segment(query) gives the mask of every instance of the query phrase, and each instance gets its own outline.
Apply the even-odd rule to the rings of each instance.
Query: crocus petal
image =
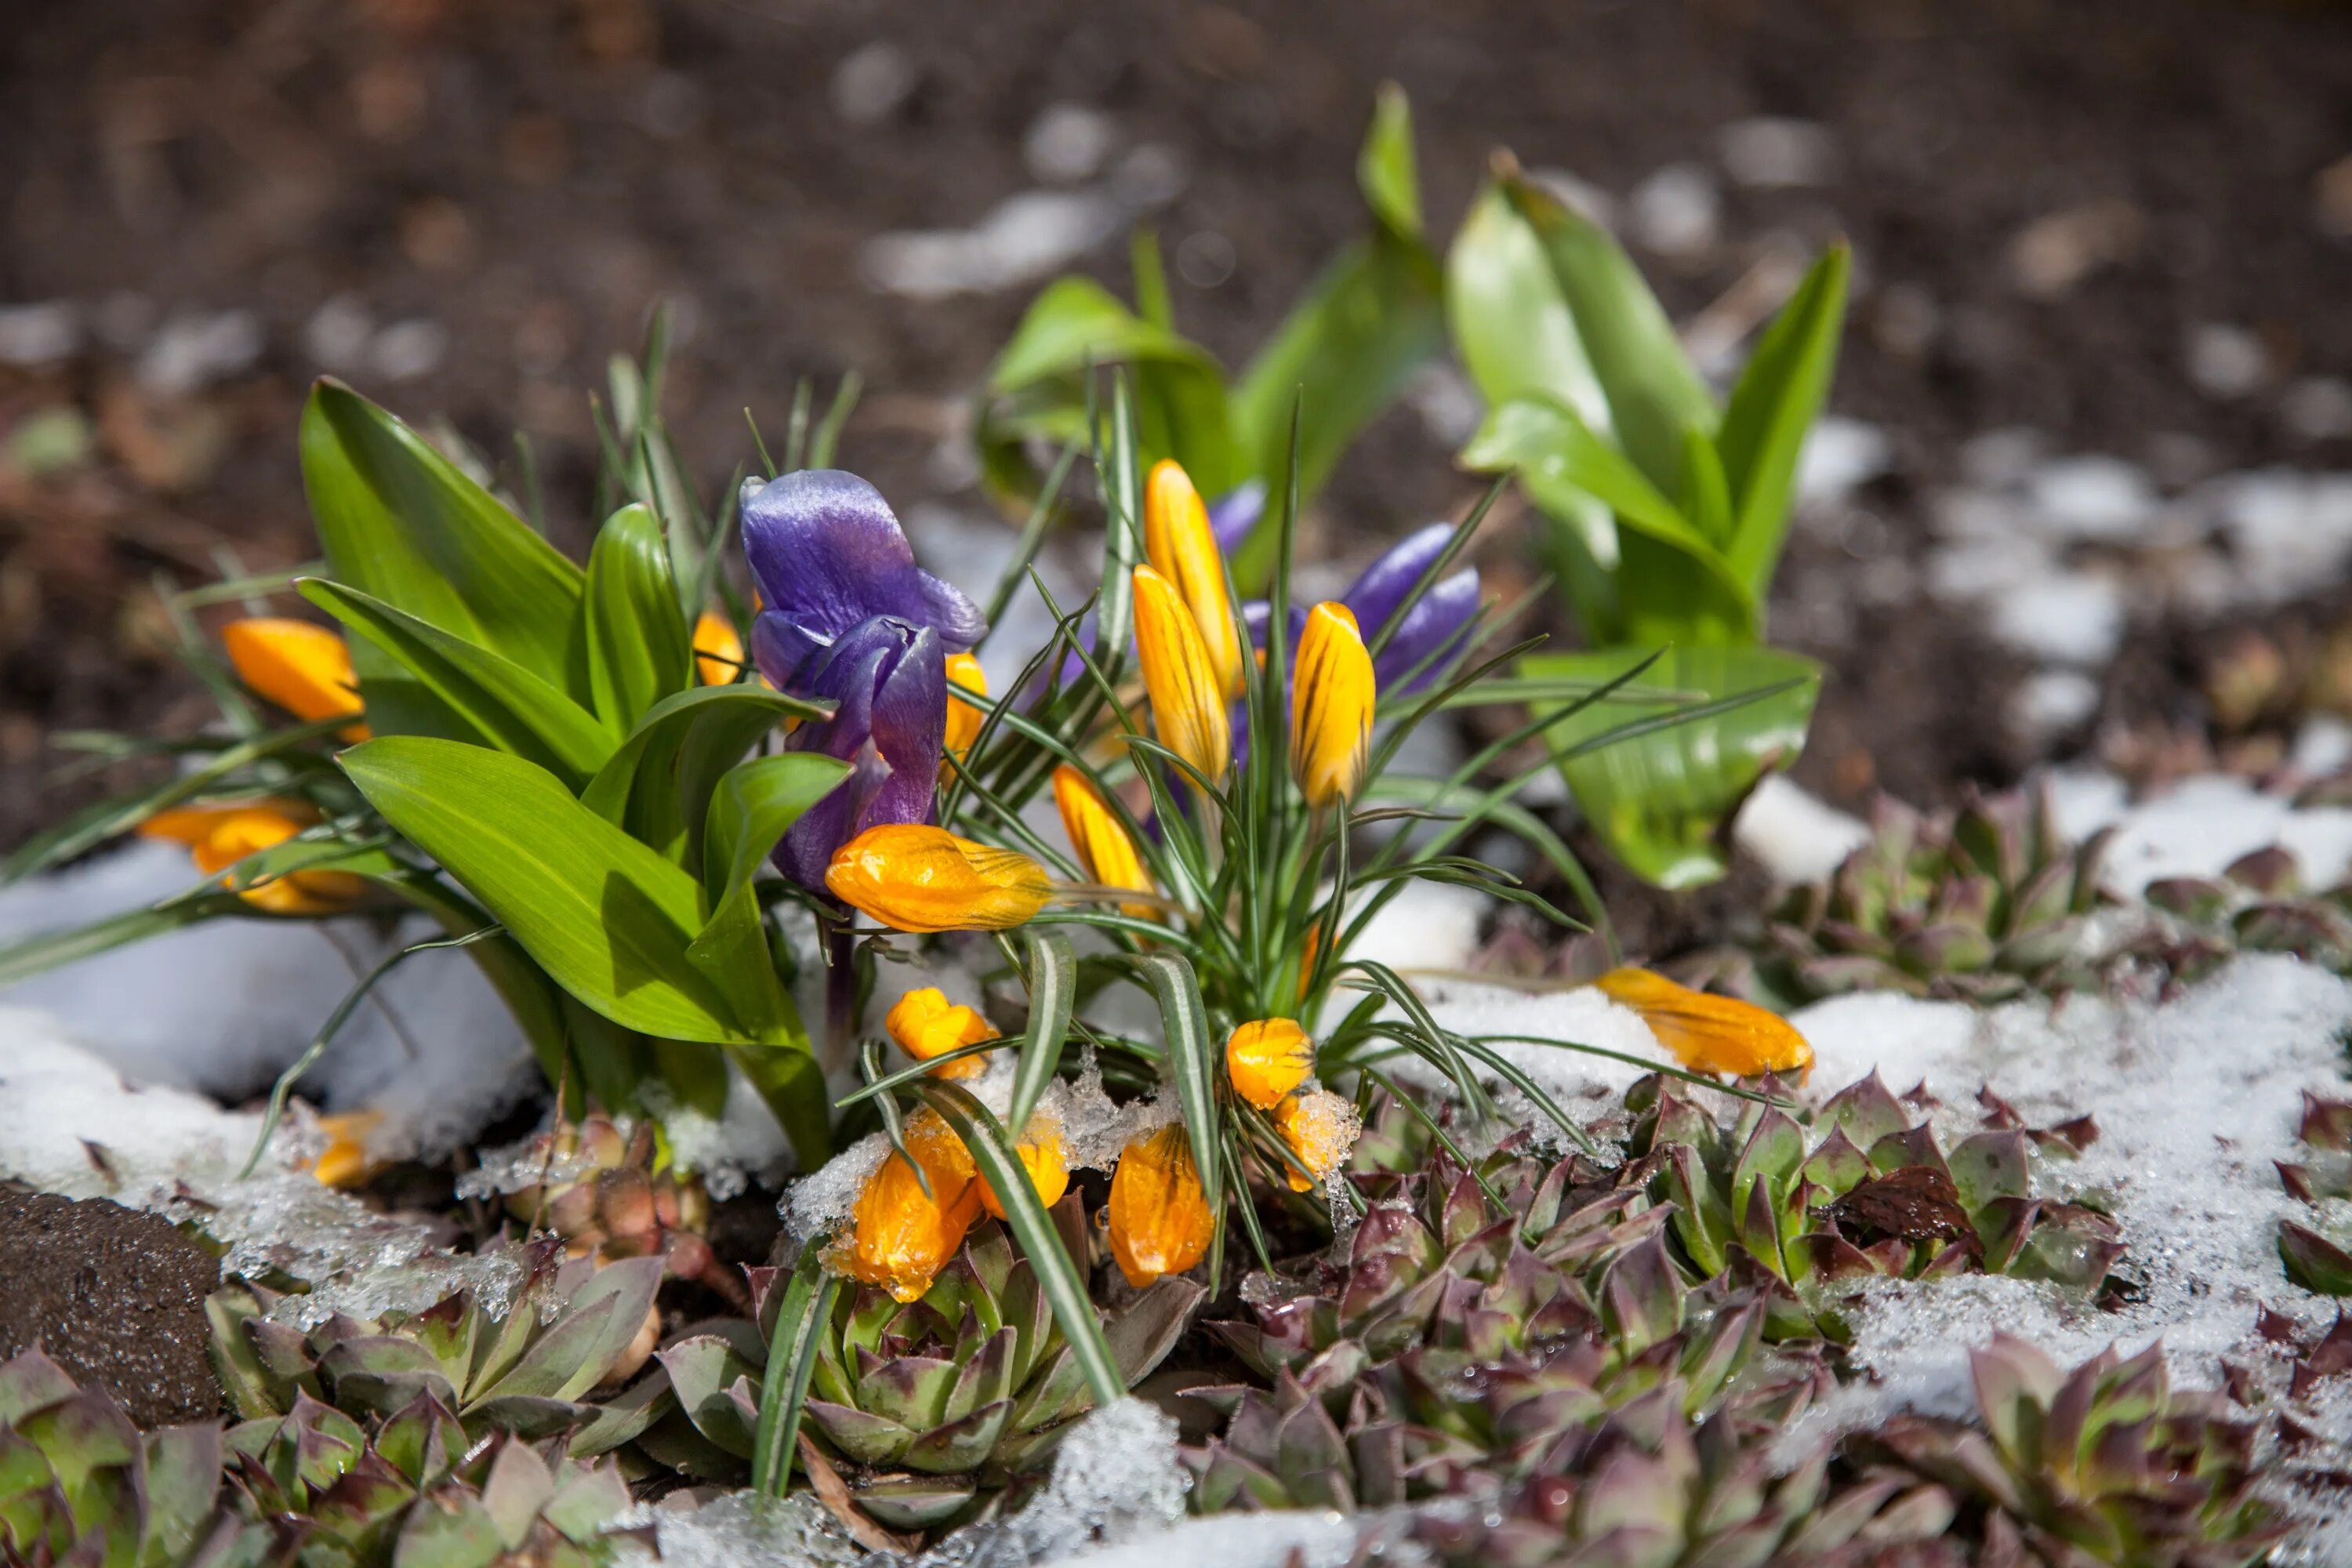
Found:
[[[1692,990],[1651,971],[1631,967],[1612,970],[1594,983],[1604,994],[1638,1012],[1658,1039],[1688,1070],[1745,1077],[1811,1069],[1814,1056],[1809,1044],[1789,1021],[1756,1005],[1730,997]]]
[[[704,685],[718,686],[735,682],[745,660],[744,644],[732,620],[717,610],[705,610],[697,620],[691,639],[699,678]]]
[[[1271,1110],[1309,1076],[1313,1068],[1316,1045],[1297,1021],[1284,1016],[1246,1021],[1236,1027],[1229,1037],[1225,1051],[1229,1079],[1236,1093],[1260,1110]]]
[[[1400,687],[1407,673],[1459,634],[1479,606],[1479,582],[1475,569],[1465,568],[1439,581],[1413,605],[1376,661],[1376,672],[1382,689],[1402,692],[1426,685],[1430,671]],[[1454,531],[1448,523],[1433,523],[1402,540],[1369,566],[1339,597],[1354,614],[1368,640],[1377,638],[1420,577],[1443,552]]]
[[[1034,1114],[1014,1151],[1042,1206],[1050,1209],[1067,1191],[1070,1174],[1061,1121],[1050,1111],[1041,1110]],[[984,1209],[1001,1222],[1008,1218],[1000,1199],[984,1176],[977,1176],[974,1183]]]
[[[1126,1146],[1115,1171],[1107,1207],[1108,1241],[1112,1254],[1128,1283],[1139,1290],[1167,1274],[1183,1273],[1204,1258],[1214,1232],[1214,1218],[1208,1207],[1183,1124],[1174,1121]]]
[[[934,630],[948,650],[969,649],[985,631],[985,620],[962,592],[920,570],[895,515],[877,489],[865,479],[843,470],[801,470],[766,482],[746,481],[740,508],[745,550],[769,609],[814,639],[829,642],[877,616],[888,616]]]
[[[1254,479],[1244,482],[1208,508],[1208,522],[1219,552],[1230,555],[1240,548],[1263,515],[1266,491],[1264,482]]]
[[[343,638],[325,627],[294,618],[258,616],[234,620],[222,629],[222,644],[239,679],[249,689],[298,719],[309,721],[363,710],[351,655]],[[354,723],[338,731],[342,739],[355,742],[369,738],[365,723]]]
[[[804,887],[821,887],[834,853],[845,840],[877,824],[930,822],[946,724],[945,658],[935,631],[890,617],[875,617],[824,649],[801,673],[807,694],[836,704],[831,718],[803,721],[784,742],[788,750],[817,752],[857,763],[853,773],[795,822],[773,857],[785,874]],[[767,617],[754,630],[755,648]]]
[[[948,655],[945,670],[949,689],[944,745],[949,754],[961,762],[978,737],[986,717],[984,710],[956,696],[958,689],[986,698],[989,689],[985,673],[978,659],[967,651]]]
[[[1301,635],[1295,673],[1291,721],[1291,767],[1307,804],[1320,808],[1337,799],[1352,799],[1363,783],[1376,700],[1374,668],[1353,616],[1344,605],[1328,601],[1312,607]]]
[[[892,929],[917,933],[964,930],[1002,930],[1024,923],[1043,907],[1052,889],[1042,866],[1020,852],[980,845],[935,826],[886,823],[867,829],[838,849],[827,869],[824,886],[844,902]]]
[[[923,987],[908,992],[887,1015],[884,1026],[904,1051],[918,1061],[927,1061],[966,1047],[999,1038],[1001,1034],[970,1005],[951,1005],[939,987]],[[930,1068],[930,1076],[948,1079],[973,1078],[985,1072],[986,1060],[971,1056]]]
[[[1290,1187],[1298,1192],[1310,1191],[1347,1161],[1361,1131],[1361,1122],[1350,1100],[1328,1090],[1318,1089],[1290,1095],[1276,1108],[1272,1117],[1279,1134],[1314,1179],[1308,1180],[1295,1170],[1285,1169]]]
[[[1081,868],[1096,885],[1150,893],[1156,889],[1134,841],[1092,782],[1076,769],[1064,763],[1055,768],[1051,784],[1061,820]],[[1127,903],[1119,906],[1123,912],[1146,920],[1158,912],[1151,903]]]
[[[1231,600],[1227,593],[1223,563],[1202,498],[1181,466],[1164,458],[1152,468],[1147,487],[1144,535],[1147,558],[1152,567],[1172,584],[1192,616],[1221,689],[1228,698],[1240,694],[1244,666]]]
[[[1231,756],[1231,729],[1225,694],[1192,616],[1171,580],[1147,565],[1134,570],[1136,635],[1142,673],[1159,740],[1213,784],[1223,779]]]

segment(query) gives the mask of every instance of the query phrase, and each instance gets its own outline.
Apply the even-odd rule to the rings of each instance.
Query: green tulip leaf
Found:
[[[601,530],[592,549],[583,605],[592,699],[596,714],[614,735],[626,735],[639,718],[663,699],[689,689],[695,679],[690,637],[672,573],[669,549],[661,522],[648,507],[635,503],[616,510]]]

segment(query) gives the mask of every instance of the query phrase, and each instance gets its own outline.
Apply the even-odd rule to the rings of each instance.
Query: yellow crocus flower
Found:
[[[1213,784],[1222,781],[1231,759],[1230,722],[1224,689],[1198,627],[1171,581],[1149,565],[1134,569],[1136,636],[1141,668],[1158,739]]]
[[[1060,1120],[1048,1110],[1034,1113],[1014,1150],[1042,1205],[1050,1209],[1066,1193],[1070,1175]],[[1001,1222],[1008,1218],[996,1193],[983,1176],[974,1179],[983,1209]]]
[[[1623,967],[1606,973],[1594,983],[1603,993],[1637,1012],[1660,1041],[1688,1070],[1743,1077],[1810,1070],[1814,1058],[1810,1045],[1787,1019],[1747,1001],[1693,990],[1649,970]]]
[[[1309,610],[1299,641],[1292,693],[1291,763],[1293,773],[1309,806],[1322,807],[1336,800],[1352,799],[1361,786],[1368,761],[1377,692],[1372,662],[1353,615],[1345,605],[1327,600]]]
[[[1230,1082],[1243,1100],[1262,1110],[1272,1110],[1312,1072],[1316,1045],[1297,1021],[1283,1016],[1244,1022],[1234,1030],[1226,1046],[1226,1062]]]
[[[1052,889],[1039,863],[1017,851],[984,846],[929,825],[883,824],[867,829],[837,849],[824,876],[827,889],[844,902],[892,929],[911,932],[1005,929],[1026,922],[1045,905]]]
[[[1151,567],[1171,581],[1196,625],[1223,695],[1229,700],[1241,694],[1244,671],[1240,642],[1223,564],[1202,497],[1181,465],[1170,458],[1156,463],[1149,477],[1145,500],[1144,539],[1146,557]]]
[[[222,629],[222,643],[237,678],[250,689],[299,720],[312,721],[361,712],[364,710],[348,646],[339,635],[315,624],[293,618],[264,616],[235,620]],[[344,741],[355,742],[368,739],[370,731],[363,722],[355,722],[337,731]]]
[[[720,686],[735,682],[745,664],[745,647],[732,619],[716,610],[704,610],[696,622],[691,639],[698,676],[703,685]]]
[[[188,847],[199,871],[208,875],[225,870],[248,857],[289,840],[311,824],[312,815],[299,803],[265,800],[243,804],[169,808],[152,815],[138,825],[139,836],[179,843]],[[239,896],[257,907],[279,914],[311,915],[335,912],[363,897],[369,889],[364,879],[346,873],[322,869],[293,871],[240,890]]]
[[[961,763],[978,736],[985,720],[984,710],[956,696],[959,689],[984,698],[989,690],[985,674],[978,658],[967,651],[948,655],[945,665],[949,696],[946,710],[944,751],[953,760]]]
[[[1343,1096],[1323,1089],[1290,1094],[1276,1106],[1272,1117],[1282,1138],[1313,1177],[1311,1181],[1288,1167],[1284,1171],[1293,1191],[1308,1192],[1345,1163],[1361,1130],[1353,1104]]]
[[[1127,1145],[1114,1173],[1107,1210],[1108,1242],[1115,1260],[1130,1286],[1141,1289],[1165,1275],[1183,1273],[1205,1257],[1215,1228],[1183,1124],[1171,1123]]]
[[[1064,764],[1056,766],[1051,783],[1062,823],[1078,862],[1089,880],[1098,886],[1152,893],[1156,889],[1132,837],[1089,779],[1076,768]],[[1146,920],[1158,912],[1151,903],[1127,903],[1119,906],[1124,913]]]
[[[965,1047],[1001,1037],[1000,1033],[970,1005],[950,1005],[941,989],[925,986],[907,993],[889,1011],[884,1022],[889,1034],[908,1055],[921,1062]],[[931,1076],[950,1079],[975,1078],[985,1070],[985,1058],[973,1057],[942,1064],[931,1069]]]

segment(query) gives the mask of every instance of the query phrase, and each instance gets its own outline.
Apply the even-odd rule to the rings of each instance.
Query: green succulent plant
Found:
[[[82,1568],[174,1568],[193,1561],[224,1526],[218,1500],[222,1458],[221,1434],[216,1425],[179,1426],[141,1435],[121,1405],[102,1388],[79,1388],[64,1370],[36,1348],[0,1364],[0,1562],[42,1568],[53,1563]]]
[[[2306,1092],[2298,1133],[2306,1152],[2294,1163],[2282,1162],[2277,1166],[2284,1186],[2293,1197],[2315,1205],[2326,1200],[2352,1199],[2352,1102],[2323,1100]],[[2296,1284],[2321,1294],[2352,1296],[2352,1254],[2312,1226],[2287,1220],[2281,1223],[2279,1247],[2287,1276]]]
[[[593,1395],[632,1375],[652,1347],[653,1300],[663,1274],[662,1258],[625,1259],[598,1269],[583,1259],[537,1272],[503,1318],[494,1317],[474,1296],[461,1290],[422,1312],[360,1321],[337,1314],[307,1333],[266,1315],[276,1295],[257,1287],[232,1284],[207,1300],[212,1361],[235,1410],[248,1419],[285,1418],[305,1401],[320,1403],[358,1422],[386,1418],[427,1395],[477,1436],[496,1430],[532,1440],[565,1433],[572,1454],[601,1455],[635,1437],[667,1410],[668,1388],[659,1378],[640,1379],[604,1402]]]
[[[654,1121],[646,1118],[627,1131],[601,1111],[539,1134],[518,1162],[552,1173],[548,1181],[531,1183],[504,1194],[509,1217],[534,1231],[543,1228],[562,1239],[570,1252],[603,1261],[658,1255],[674,1276],[697,1281],[722,1296],[739,1311],[749,1310],[738,1272],[719,1261],[707,1240],[710,1212],[709,1195],[699,1177],[680,1173],[660,1158]]]
[[[2021,1339],[1998,1334],[1969,1358],[1980,1425],[1918,1415],[1900,1415],[1851,1446],[1856,1457],[1932,1479],[1979,1510],[1982,1560],[2052,1565],[2094,1563],[2213,1568],[2263,1561],[2283,1531],[2275,1511],[2251,1493],[2254,1425],[2230,1419],[2221,1394],[2172,1390],[2160,1345],[2123,1360],[2111,1348],[2067,1373]]]
[[[2084,952],[2084,918],[2100,903],[2099,875],[2109,832],[2074,845],[2059,830],[2047,791],[1971,797],[1955,815],[1926,816],[1888,798],[1878,803],[1869,840],[1847,858],[1827,882],[1795,889],[1769,921],[1743,987],[1756,999],[1792,1005],[1857,990],[1895,990],[1916,995],[1991,1003],[2027,994],[2077,990],[2098,982],[2096,967]]]
[[[1014,1479],[1037,1471],[1071,1421],[1092,1407],[1093,1397],[1032,1269],[1001,1226],[984,1220],[921,1298],[907,1304],[871,1286],[841,1290],[818,1338],[803,1428],[835,1455],[859,1507],[887,1529],[927,1530],[957,1521]],[[767,1357],[784,1291],[779,1271],[754,1270],[760,1321],[727,1321],[666,1346],[657,1353],[680,1409],[641,1441],[645,1452],[684,1473],[720,1479],[740,1479],[753,1454]],[[1204,1291],[1194,1281],[1168,1278],[1103,1319],[1103,1337],[1129,1388],[1150,1373],[1172,1348]],[[1052,1211],[1066,1247],[1086,1248],[1082,1207],[1074,1194]]]
[[[1874,1074],[1833,1095],[1816,1113],[1746,1100],[1734,1121],[1722,1122],[1653,1079],[1636,1089],[1628,1103],[1647,1102],[1630,1145],[1636,1160],[1626,1179],[1642,1178],[1654,1203],[1671,1213],[1667,1229],[1694,1276],[1759,1281],[1768,1291],[1768,1336],[1844,1335],[1834,1299],[1842,1284],[1880,1276],[1912,1279],[1978,1272],[2044,1279],[2088,1291],[2102,1286],[2123,1251],[2116,1224],[2095,1209],[2033,1194],[2034,1151],[2068,1148],[2060,1134],[2033,1135],[2013,1125],[1980,1130],[1946,1151],[1929,1126],[1917,1122]]]
[[[298,1391],[286,1415],[245,1421],[227,1431],[223,1444],[245,1525],[238,1542],[245,1561],[293,1563],[308,1568],[593,1568],[614,1555],[604,1530],[632,1500],[614,1463],[591,1466],[502,1432],[477,1443],[445,1403],[425,1392],[368,1430],[348,1415]]]
[[[2273,846],[2240,858],[2216,878],[2170,878],[2150,882],[2144,894],[2149,904],[2173,917],[2178,927],[2160,940],[2163,955],[2177,979],[2195,980],[2237,952],[2291,953],[2338,973],[2352,972],[2352,887],[2315,893],[2303,888],[2298,865],[2291,852]]]
[[[1431,1510],[1414,1521],[1413,1538],[1441,1563],[1470,1568],[1534,1568],[1566,1562],[1681,1568],[1685,1565],[1904,1565],[1907,1568],[1958,1568],[1969,1559],[1943,1538],[1958,1510],[1946,1489],[1896,1472],[1834,1481],[1827,1449],[1784,1474],[1771,1462],[1770,1443],[1779,1424],[1727,1409],[1694,1423],[1687,1392],[1669,1384],[1615,1411],[1585,1436],[1560,1467],[1524,1482],[1500,1511]]]

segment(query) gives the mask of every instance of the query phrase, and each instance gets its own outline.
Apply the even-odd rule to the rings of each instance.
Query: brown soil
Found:
[[[1023,0],[967,13],[900,0],[857,7],[779,7],[716,0],[381,0],[342,6],[237,0],[22,0],[1,37],[0,300],[143,298],[152,308],[252,309],[268,342],[255,371],[194,400],[156,408],[131,389],[124,351],[91,352],[58,376],[0,372],[0,427],[62,396],[97,415],[102,459],[68,482],[0,482],[0,846],[122,774],[45,788],[53,728],[194,723],[203,715],[140,591],[153,574],[204,576],[225,547],[250,566],[287,564],[308,553],[292,444],[308,323],[326,299],[347,293],[381,321],[427,316],[450,331],[446,360],[420,381],[362,385],[415,416],[444,412],[488,453],[526,426],[575,538],[591,454],[583,392],[662,295],[684,300],[698,325],[673,384],[673,419],[714,477],[743,456],[742,408],[778,427],[795,376],[861,369],[872,388],[845,450],[903,503],[969,492],[937,463],[971,386],[1030,292],[916,302],[875,294],[856,276],[856,247],[879,230],[968,223],[1026,184],[1019,144],[1039,108],[1063,99],[1108,110],[1129,139],[1172,146],[1191,173],[1161,233],[1222,236],[1235,261],[1221,284],[1176,284],[1181,321],[1233,361],[1258,341],[1317,263],[1361,221],[1348,174],[1373,84],[1394,77],[1414,95],[1433,225],[1447,230],[1495,144],[1623,192],[1664,163],[1710,160],[1718,126],[1756,112],[1815,118],[1840,138],[1845,174],[1822,189],[1727,193],[1726,248],[1691,273],[1652,263],[1678,311],[1715,298],[1766,231],[1854,237],[1866,272],[1835,405],[1897,430],[1916,475],[1942,474],[1958,438],[1995,425],[2033,424],[2067,447],[2142,454],[2158,435],[2192,432],[2220,464],[2346,461],[2347,444],[2297,445],[2263,398],[2220,405],[2193,392],[2179,369],[2187,323],[2248,323],[2297,372],[2352,369],[2352,316],[2338,309],[2351,252],[2313,222],[2314,176],[2352,146],[2352,31],[2340,9],[2150,0],[1622,0],[1425,7],[1397,0],[1112,7]],[[1926,796],[2014,770],[1970,636],[1913,605],[1838,645],[1808,781],[1849,802],[1875,782]],[[1458,503],[1467,489],[1412,415],[1384,420],[1329,492],[1326,537],[1343,549]],[[2007,283],[2006,247],[2033,217],[2116,198],[2145,219],[2134,253],[2053,303],[2027,301]],[[853,128],[831,106],[834,67],[875,38],[898,43],[915,67],[913,89],[879,124]],[[1897,546],[1918,536],[1916,507],[1896,494],[1883,508]],[[1939,322],[1923,345],[1895,329],[1906,295]],[[1088,265],[1116,275],[1115,245]]]
[[[0,1184],[0,1360],[37,1345],[79,1383],[107,1388],[142,1428],[215,1418],[222,1396],[207,1360],[204,1300],[219,1283],[214,1257],[162,1217],[100,1199],[79,1201]]]

